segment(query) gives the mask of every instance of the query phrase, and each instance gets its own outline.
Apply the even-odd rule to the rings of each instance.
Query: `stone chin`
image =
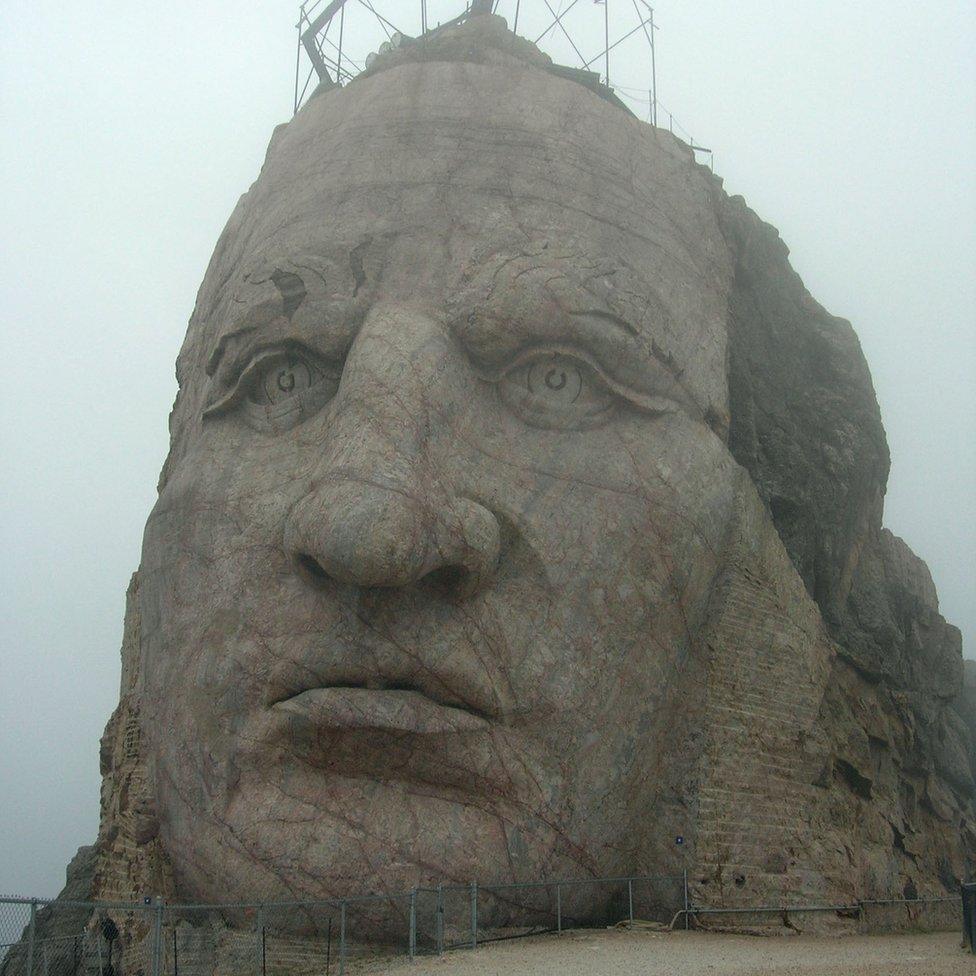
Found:
[[[143,707],[163,840],[182,896],[209,900],[329,896],[475,878],[485,881],[659,870],[665,838],[688,830],[689,760],[702,622],[742,494],[755,492],[724,446],[728,258],[709,200],[709,182],[673,146],[576,85],[529,68],[434,63],[402,65],[313,100],[274,142],[264,169],[231,220],[205,279],[180,361],[174,448],[144,542],[140,595],[145,683]]]

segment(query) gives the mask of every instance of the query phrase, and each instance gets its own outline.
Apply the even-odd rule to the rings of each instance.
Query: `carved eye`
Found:
[[[256,403],[274,405],[297,395],[311,388],[321,376],[320,372],[307,360],[292,352],[274,355],[260,365],[252,382],[249,398]]]
[[[230,391],[205,410],[204,418],[220,415],[236,410],[254,429],[277,433],[291,428],[309,418],[333,398],[338,388],[341,368],[325,362],[304,348],[290,345],[284,348],[262,350],[251,359]]]
[[[535,352],[521,358],[498,381],[500,396],[507,406],[527,424],[552,429],[584,429],[602,422],[615,410],[616,398],[593,368],[581,359],[561,352]]]

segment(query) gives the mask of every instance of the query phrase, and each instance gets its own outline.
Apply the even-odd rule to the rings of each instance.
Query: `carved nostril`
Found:
[[[445,599],[462,600],[473,595],[492,578],[499,558],[500,532],[496,517],[481,505],[463,497],[448,498],[437,511],[413,503],[414,493],[389,489],[362,479],[354,483],[344,478],[313,491],[294,508],[286,524],[283,541],[285,549],[291,553],[295,570],[309,585],[320,589],[338,584],[369,588],[398,588],[414,586]]]
[[[330,580],[329,575],[317,560],[312,556],[305,554],[299,554],[297,558],[297,562],[302,574],[311,582],[319,587]]]
[[[472,575],[470,571],[461,566],[453,565],[447,565],[434,570],[426,574],[419,582],[420,586],[432,593],[446,599],[456,599],[465,596],[471,587]]]

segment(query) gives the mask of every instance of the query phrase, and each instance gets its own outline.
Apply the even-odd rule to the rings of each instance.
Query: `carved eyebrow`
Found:
[[[503,358],[511,354],[528,341],[535,342],[555,341],[560,342],[574,341],[593,346],[595,352],[600,345],[616,347],[619,353],[628,348],[637,354],[648,352],[640,346],[641,332],[624,318],[603,308],[577,308],[562,310],[560,315],[554,318],[542,315],[519,317],[480,315],[473,310],[465,319],[456,319],[452,330],[465,348],[476,358]]]
[[[225,333],[221,335],[206,364],[206,375],[211,378],[215,375],[230,343],[240,337],[251,333],[257,330],[258,325],[251,323]]]
[[[307,292],[304,281],[299,274],[275,268],[272,272],[261,277],[251,277],[251,284],[261,284],[271,280],[281,297],[283,315],[290,320],[306,298]],[[206,374],[210,377],[214,376],[226,352],[227,346],[232,340],[256,330],[260,326],[252,321],[245,321],[242,325],[221,335],[206,364]]]
[[[602,309],[594,308],[596,309],[575,310],[568,313],[570,316],[577,317],[596,318],[601,319],[619,327],[631,337],[637,337],[640,333],[630,322],[612,313]]]

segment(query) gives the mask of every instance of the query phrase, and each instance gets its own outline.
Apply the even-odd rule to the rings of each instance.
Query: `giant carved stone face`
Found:
[[[698,635],[744,478],[727,451],[726,319],[729,268],[706,177],[674,143],[575,84],[527,66],[437,62],[401,65],[316,98],[274,140],[261,176],[238,206],[208,271],[179,364],[181,391],[173,417],[174,446],[145,539],[141,577],[144,715],[164,843],[184,895],[206,899],[330,896],[452,879],[497,880],[627,872],[655,866],[686,819],[687,739]]]

